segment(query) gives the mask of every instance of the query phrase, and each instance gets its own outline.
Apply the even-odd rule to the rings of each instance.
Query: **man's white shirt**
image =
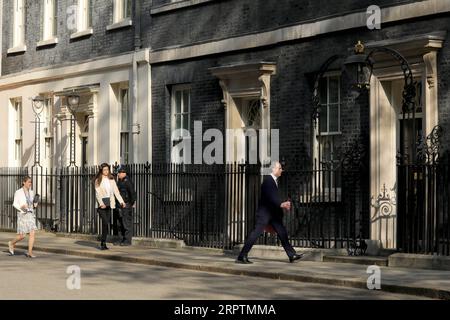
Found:
[[[275,182],[277,187],[278,187],[277,177],[272,174],[271,175]]]

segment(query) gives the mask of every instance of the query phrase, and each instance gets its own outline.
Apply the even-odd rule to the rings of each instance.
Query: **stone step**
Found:
[[[388,259],[387,257],[371,256],[324,256],[323,259],[324,262],[347,263],[367,265],[388,266]]]

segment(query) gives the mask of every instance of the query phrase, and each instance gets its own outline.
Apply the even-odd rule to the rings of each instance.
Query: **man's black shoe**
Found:
[[[238,257],[235,262],[239,264],[251,264],[254,262],[249,261],[247,256],[243,256],[245,257]]]
[[[303,254],[295,254],[289,257],[290,264],[291,263],[292,263],[297,260],[301,259],[303,256]]]
[[[100,248],[100,250],[109,250],[109,248],[107,247],[105,242],[102,242]]]

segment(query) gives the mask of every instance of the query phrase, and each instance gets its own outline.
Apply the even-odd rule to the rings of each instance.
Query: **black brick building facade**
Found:
[[[193,135],[194,122],[201,121],[203,131],[217,129],[224,133],[228,129],[251,128],[250,113],[256,102],[261,119],[261,129],[279,129],[279,156],[289,164],[311,169],[315,160],[330,165],[336,158],[321,160],[319,153],[342,158],[358,140],[366,148],[360,159],[362,169],[360,183],[351,190],[352,214],[363,215],[363,236],[383,243],[386,248],[396,248],[396,233],[395,218],[382,216],[375,201],[384,201],[380,192],[390,190],[393,194],[398,190],[396,153],[402,146],[400,130],[409,130],[400,117],[399,105],[401,101],[404,76],[398,60],[389,55],[375,54],[374,74],[370,89],[355,97],[349,89],[347,75],[342,70],[343,63],[358,40],[364,42],[367,51],[382,48],[394,48],[407,59],[420,92],[420,135],[429,135],[437,124],[443,129],[440,152],[450,151],[450,46],[448,39],[450,32],[450,0],[349,0],[334,2],[323,0],[152,0],[132,1],[131,24],[112,28],[114,7],[112,1],[92,1],[92,33],[71,40],[72,31],[67,28],[67,9],[78,1],[58,1],[57,43],[37,47],[40,37],[40,1],[26,1],[25,52],[8,53],[13,27],[12,1],[3,1],[2,44],[2,76],[0,80],[0,97],[6,104],[24,92],[16,88],[27,87],[31,93],[36,83],[43,86],[50,80],[40,74],[41,70],[52,72],[51,81],[64,82],[57,93],[63,95],[71,88],[70,79],[90,102],[82,115],[95,127],[104,130],[88,137],[92,140],[116,135],[110,145],[120,140],[118,123],[112,114],[119,118],[117,98],[124,89],[131,97],[130,115],[132,119],[129,142],[140,144],[133,149],[139,162],[166,163],[171,161],[174,125],[183,112],[173,113],[182,104],[189,103],[189,129]],[[318,135],[312,121],[314,80],[324,63],[334,55],[342,56],[326,70],[327,87],[319,90],[326,100],[329,140],[338,139],[340,143],[330,142]],[[110,154],[107,161],[117,159],[119,147],[109,148],[107,143],[97,140],[98,154],[94,162]],[[57,69],[87,63],[96,71],[83,70],[80,74],[70,68],[70,78],[55,73]],[[375,5],[380,8],[381,27],[372,29],[367,26],[368,19],[378,11],[366,12]],[[350,190],[353,184],[344,177],[341,186],[333,181],[333,191]],[[176,91],[183,96],[185,88],[189,93],[188,102],[177,100]],[[332,81],[337,81],[338,102],[332,95]],[[26,72],[34,75],[33,81],[21,78]],[[104,129],[95,122],[99,119],[110,126]],[[331,130],[331,121],[336,121],[337,130]],[[60,119],[67,120],[67,114],[61,114]],[[317,193],[323,197],[323,188]],[[112,61],[114,66],[105,65]]]

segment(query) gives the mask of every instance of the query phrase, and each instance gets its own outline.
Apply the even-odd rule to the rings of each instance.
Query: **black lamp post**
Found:
[[[40,116],[43,110],[45,101],[43,97],[41,96],[37,96],[34,98],[32,98],[32,109],[35,116],[35,122],[34,120],[35,128],[35,146],[34,163],[33,167],[38,166],[40,166]]]
[[[79,105],[80,100],[80,96],[74,93],[73,93],[66,95],[67,102],[67,106],[71,114],[70,129],[70,158],[69,167],[76,167],[75,154],[76,154],[75,141],[75,112]]]
[[[347,58],[344,63],[344,69],[350,80],[352,87],[360,90],[363,89],[368,89],[370,86],[370,79],[372,75],[374,61],[372,57],[376,52],[383,52],[389,54],[399,62],[404,75],[403,103],[402,108],[403,113],[415,112],[415,102],[416,90],[412,72],[408,62],[400,53],[393,49],[384,47],[373,49],[369,54],[365,54],[365,48],[361,41],[357,41],[359,42],[355,45],[354,54]]]
[[[362,90],[366,90],[370,88],[370,80],[373,73],[374,60],[373,55],[378,52],[382,52],[390,55],[399,62],[402,71],[404,76],[404,86],[402,96],[402,116],[403,120],[412,121],[411,125],[413,132],[415,138],[417,134],[415,118],[416,108],[415,97],[416,99],[416,84],[414,81],[412,71],[407,61],[400,53],[393,49],[384,47],[371,49],[370,53],[366,54],[364,45],[359,40],[354,49],[354,54],[347,57],[339,55],[335,55],[329,58],[321,67],[315,79],[313,98],[314,109],[312,114],[313,126],[316,129],[320,118],[321,109],[320,106],[319,88],[320,82],[324,75],[333,64],[338,60],[345,59],[342,66],[343,71],[345,72],[350,83],[351,92],[353,96],[357,96]],[[399,151],[398,158],[399,162],[404,163],[408,158],[408,154],[403,148]],[[413,142],[410,147],[412,151],[411,156],[416,157],[417,144]],[[404,132],[400,132],[402,141],[407,144]],[[321,131],[319,126],[318,130],[319,138]],[[319,147],[319,160],[321,155]]]
[[[358,91],[370,88],[370,79],[373,73],[373,67],[374,61],[372,57],[375,53],[380,52],[387,53],[396,59],[399,63],[404,76],[404,86],[402,95],[403,99],[402,104],[402,116],[403,120],[411,120],[414,137],[417,135],[416,130],[415,116],[416,108],[415,98],[416,96],[416,86],[410,66],[406,59],[398,52],[393,49],[384,47],[373,49],[369,54],[365,54],[365,47],[359,40],[355,47],[354,54],[348,57],[344,63],[344,69],[349,79],[352,89]],[[401,149],[398,157],[400,162],[406,161],[408,155]],[[411,157],[416,157],[416,143],[413,142],[411,146],[412,150]],[[404,133],[401,132],[401,139],[404,139]]]
[[[367,55],[364,51],[364,45],[359,41],[355,46],[354,53],[355,54],[348,56],[344,62],[343,68],[345,73],[349,76],[351,88],[355,90],[369,89],[370,85],[370,79],[372,75],[373,69],[373,59]]]

